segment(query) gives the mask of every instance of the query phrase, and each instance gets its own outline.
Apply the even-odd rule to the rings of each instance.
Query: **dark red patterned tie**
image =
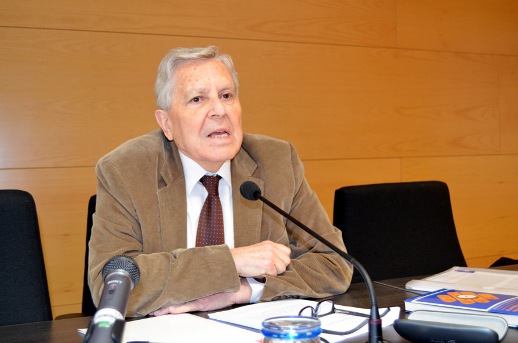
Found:
[[[211,245],[215,245],[224,244],[224,231],[222,207],[219,197],[218,187],[221,176],[217,175],[212,176],[206,175],[200,179],[200,181],[208,191],[208,195],[202,208],[199,220],[196,239],[196,246],[199,247]]]

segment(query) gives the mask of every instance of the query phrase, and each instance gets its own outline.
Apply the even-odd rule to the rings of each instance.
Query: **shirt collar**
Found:
[[[200,179],[202,177],[207,174],[212,175],[216,174],[220,175],[227,184],[230,189],[232,184],[231,181],[231,175],[230,160],[225,161],[219,170],[215,173],[208,172],[192,159],[187,156],[180,151],[179,152],[182,163],[183,168],[186,187],[187,194],[191,193],[194,187]]]

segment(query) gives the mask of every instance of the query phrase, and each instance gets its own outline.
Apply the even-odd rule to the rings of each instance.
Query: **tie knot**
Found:
[[[200,181],[207,190],[210,196],[215,196],[219,195],[218,189],[219,183],[220,178],[221,180],[221,176],[217,175],[204,175],[200,180]]]

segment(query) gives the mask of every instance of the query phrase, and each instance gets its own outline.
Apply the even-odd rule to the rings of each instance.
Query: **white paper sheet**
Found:
[[[189,314],[179,314],[175,315],[167,315],[131,321],[126,323],[125,328],[123,342],[136,341],[156,342],[165,343],[202,342],[221,343],[259,343],[263,341],[262,334],[197,316]],[[80,329],[79,332],[85,334],[87,329]]]
[[[259,330],[264,320],[271,317],[290,315],[298,315],[299,310],[308,305],[315,306],[318,302],[302,299],[290,299],[284,300],[260,303],[244,306],[234,309],[209,314],[210,318],[226,322],[234,323],[246,327],[253,328]],[[366,318],[337,313],[327,316],[321,317],[322,328],[338,331],[346,331],[355,327],[366,319]],[[345,336],[326,334],[320,335],[331,343],[341,341],[349,337],[364,334],[368,332],[368,324],[355,333]],[[392,307],[382,319],[383,326],[391,325],[395,320],[399,318],[400,312],[400,307]],[[366,309],[336,305],[336,308],[364,313],[368,314],[370,310]],[[385,309],[380,309],[381,314]]]

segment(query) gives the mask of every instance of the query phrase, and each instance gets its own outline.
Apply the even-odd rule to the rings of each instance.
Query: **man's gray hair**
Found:
[[[221,61],[228,69],[232,77],[237,93],[239,87],[236,70],[234,68],[232,58],[228,55],[224,54],[220,54],[218,48],[213,46],[198,48],[176,48],[169,51],[162,60],[159,65],[155,85],[155,93],[157,101],[157,108],[167,111],[171,108],[172,104],[173,78],[178,67],[186,63],[203,60],[214,59]]]

